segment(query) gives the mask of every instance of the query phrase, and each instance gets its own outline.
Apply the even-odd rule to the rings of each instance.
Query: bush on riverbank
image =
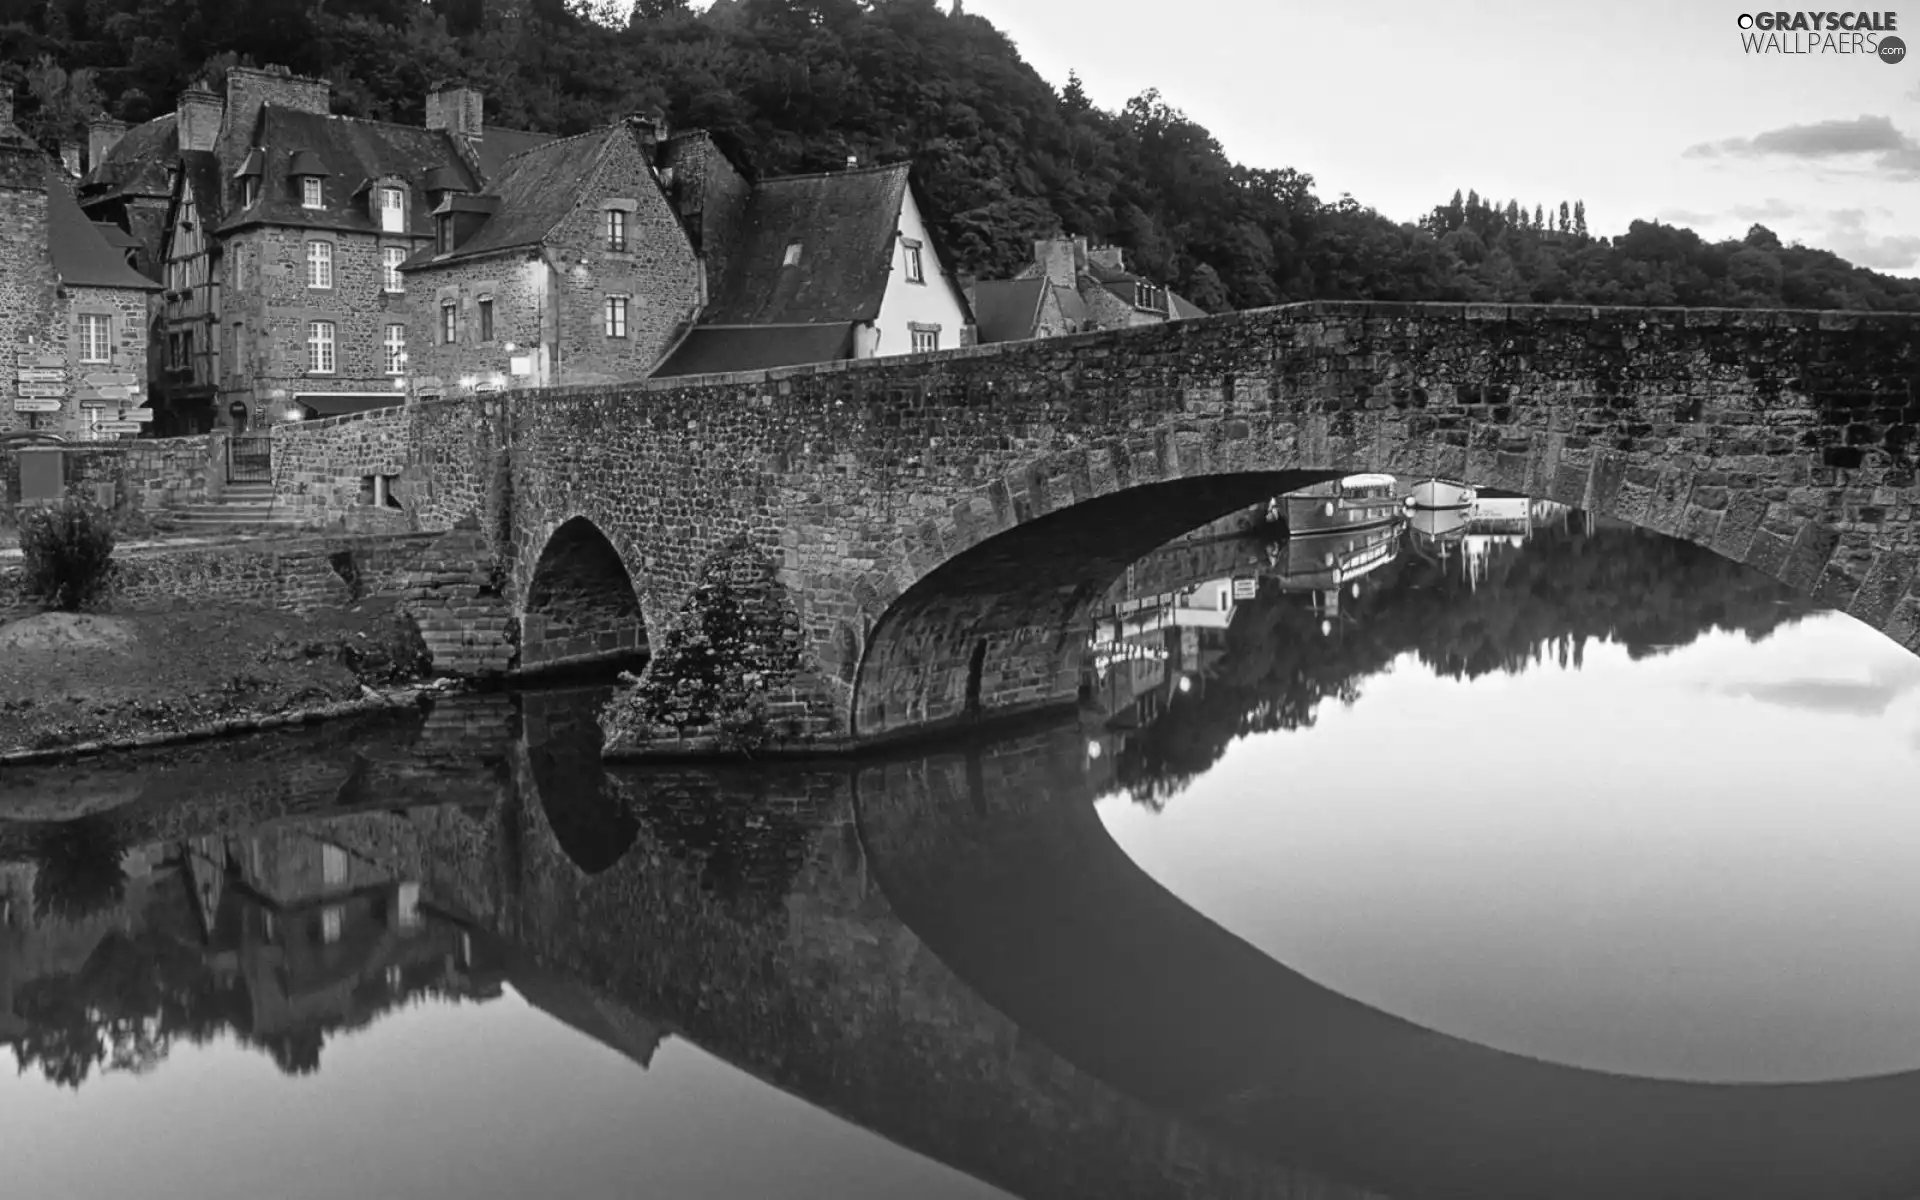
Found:
[[[109,514],[93,505],[71,497],[52,504],[26,507],[20,512],[18,537],[23,556],[25,593],[47,606],[62,611],[75,612],[94,603],[104,591],[111,574],[115,536]]]

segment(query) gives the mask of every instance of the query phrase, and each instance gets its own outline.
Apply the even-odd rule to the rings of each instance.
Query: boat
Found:
[[[1359,579],[1391,562],[1400,548],[1400,525],[1395,523],[1372,528],[1342,531],[1336,536],[1303,540],[1291,538],[1286,544],[1284,561],[1276,575],[1282,592],[1311,592],[1334,589]]]
[[[1398,482],[1393,475],[1369,473],[1352,475],[1335,481],[1298,490],[1277,498],[1274,508],[1283,503],[1289,538],[1311,537],[1383,525],[1399,520],[1404,516],[1404,505],[1397,493]]]
[[[1433,477],[1416,484],[1406,499],[1407,506],[1421,510],[1447,510],[1465,508],[1473,504],[1478,496],[1476,490],[1467,484]]]

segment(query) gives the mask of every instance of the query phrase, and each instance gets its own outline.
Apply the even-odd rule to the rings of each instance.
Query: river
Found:
[[[1920,908],[1920,661],[1879,634],[1698,548],[1537,503],[1475,524],[1430,519],[1324,538],[1185,540],[1144,559],[1115,583],[1091,625],[1080,709],[981,737],[842,761],[602,767],[597,754],[597,686],[448,696],[426,711],[0,774],[0,1035],[19,1068],[0,1082],[6,1197],[821,1197],[1866,1197],[1920,1192],[1920,942],[1909,915]]]

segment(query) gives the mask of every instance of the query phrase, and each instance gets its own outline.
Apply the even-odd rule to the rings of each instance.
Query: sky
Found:
[[[1212,132],[1233,159],[1254,167],[1293,167],[1314,176],[1323,200],[1345,193],[1393,218],[1412,221],[1460,190],[1547,206],[1583,198],[1592,232],[1616,236],[1635,218],[1687,225],[1710,239],[1741,236],[1758,221],[1788,241],[1829,249],[1860,265],[1912,277],[1920,272],[1920,56],[1889,64],[1871,53],[1747,53],[1737,21],[1750,5],[1716,0],[1553,0],[1524,6],[1499,0],[1372,0],[1364,4],[1261,0],[963,0],[966,12],[986,17],[1015,41],[1025,59],[1058,88],[1076,70],[1094,103],[1111,110],[1149,88]],[[1920,46],[1920,7],[1895,14],[1895,32]]]

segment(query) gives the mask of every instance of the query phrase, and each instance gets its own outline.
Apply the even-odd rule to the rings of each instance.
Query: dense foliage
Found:
[[[1113,113],[1094,107],[1073,78],[1058,92],[1022,61],[1012,43],[983,17],[948,14],[932,0],[721,0],[699,15],[678,1],[582,0],[339,0],[323,5],[297,0],[0,0],[0,69],[24,89],[19,109],[25,128],[47,144],[82,135],[87,118],[102,107],[129,121],[167,112],[180,88],[202,73],[218,86],[227,65],[277,63],[333,81],[336,112],[418,123],[430,84],[461,79],[486,91],[490,123],[566,133],[659,106],[679,127],[708,127],[761,174],[834,168],[846,161],[914,161],[935,224],[965,274],[1008,275],[1030,259],[1032,239],[1062,230],[1125,247],[1129,262],[1212,312],[1314,298],[1920,309],[1920,283],[1853,268],[1833,254],[1785,245],[1759,225],[1742,240],[1710,245],[1688,230],[1637,220],[1621,238],[1589,237],[1584,206],[1454,199],[1419,224],[1398,224],[1347,196],[1323,202],[1308,174],[1234,164],[1208,132],[1150,90]]]
[[[104,591],[110,579],[115,539],[109,514],[85,502],[69,498],[50,505],[35,505],[21,509],[18,536],[23,558],[25,592],[50,607],[64,611],[77,611],[94,603]]]
[[[1472,586],[1461,576],[1457,558],[1444,563],[1408,554],[1371,576],[1358,598],[1343,598],[1340,627],[1328,637],[1302,595],[1267,591],[1234,617],[1219,671],[1194,693],[1176,697],[1166,714],[1128,741],[1117,758],[1118,778],[1136,799],[1157,808],[1216,763],[1231,742],[1247,734],[1311,727],[1323,702],[1355,703],[1365,682],[1410,652],[1433,674],[1454,680],[1525,671],[1549,655],[1578,664],[1589,640],[1620,643],[1634,659],[1658,655],[1717,629],[1739,631],[1755,642],[1816,608],[1786,586],[1698,546],[1633,528],[1604,526],[1592,531],[1538,529],[1524,546],[1490,554],[1487,575]]]

